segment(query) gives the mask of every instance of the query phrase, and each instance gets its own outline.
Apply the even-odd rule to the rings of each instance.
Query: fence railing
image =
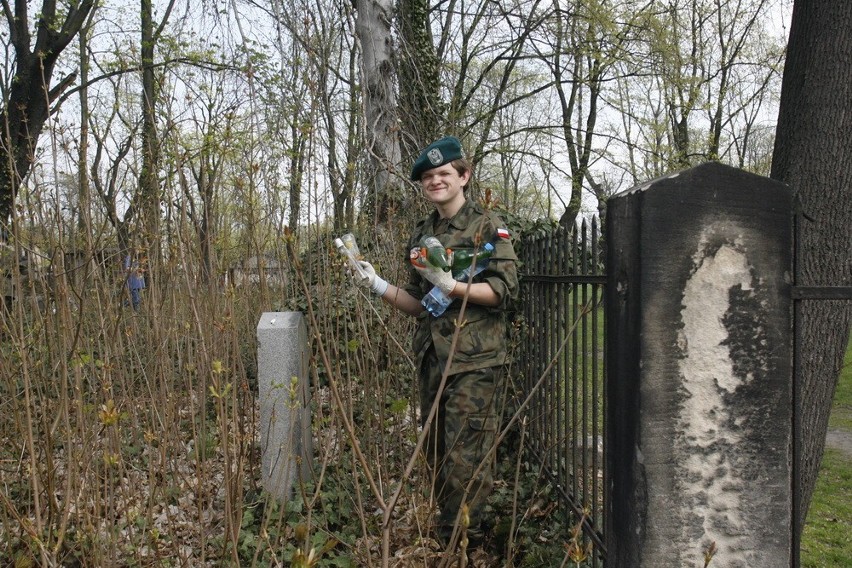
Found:
[[[597,218],[572,230],[562,228],[540,235],[524,235],[519,248],[521,262],[523,313],[526,330],[520,348],[519,369],[523,376],[525,394],[532,396],[527,412],[528,422],[527,447],[542,466],[560,496],[562,506],[572,526],[582,523],[584,541],[593,543],[595,552],[588,562],[592,566],[601,566],[607,554],[602,531],[605,506],[604,436],[604,332],[603,304],[605,277],[599,248],[600,234]]]

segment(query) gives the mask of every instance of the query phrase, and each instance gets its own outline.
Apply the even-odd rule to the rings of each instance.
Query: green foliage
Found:
[[[559,227],[558,220],[544,218],[532,219],[518,215],[507,209],[502,207],[498,207],[494,210],[507,225],[513,238],[513,242],[516,246],[521,235],[528,236],[543,236],[551,233]]]
[[[275,566],[283,560],[287,565],[349,568],[356,566],[351,550],[361,531],[357,515],[351,502],[352,486],[346,479],[334,477],[318,493],[312,482],[300,487],[296,495],[281,508],[276,500],[266,495],[246,504],[241,522],[238,549],[238,554],[242,564],[261,567]]]
[[[561,566],[572,541],[572,536],[577,527],[578,519],[567,519],[560,508],[559,498],[550,482],[543,477],[537,465],[524,461],[520,465],[520,475],[517,479],[515,475],[516,462],[520,449],[516,447],[502,451],[503,458],[498,465],[499,480],[486,508],[486,517],[493,519],[491,546],[501,558],[512,558],[512,565],[519,567]],[[578,544],[585,550],[587,543],[580,535]],[[517,441],[510,441],[509,446],[515,445]]]

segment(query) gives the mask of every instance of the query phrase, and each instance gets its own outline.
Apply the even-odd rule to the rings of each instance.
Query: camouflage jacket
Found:
[[[468,199],[457,214],[450,219],[440,219],[436,211],[418,223],[409,241],[406,252],[420,243],[424,236],[435,236],[448,249],[481,248],[487,241],[495,244],[495,250],[487,268],[474,277],[474,282],[488,282],[499,298],[501,303],[496,307],[490,308],[468,302],[456,349],[449,374],[504,364],[507,354],[506,312],[512,308],[518,296],[517,257],[507,233],[502,237],[498,235],[498,229],[504,229],[505,225],[496,214]],[[433,317],[424,310],[419,316],[412,346],[419,366],[423,355],[432,343],[440,361],[445,362],[449,357],[451,344],[462,301],[458,297],[441,317]],[[434,285],[422,278],[413,267],[409,267],[409,282],[403,289],[420,300]]]

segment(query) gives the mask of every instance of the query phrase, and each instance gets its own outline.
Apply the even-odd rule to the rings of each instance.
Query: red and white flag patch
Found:
[[[505,239],[509,239],[510,235],[508,229],[504,228],[498,228],[496,232],[496,236],[499,238]]]

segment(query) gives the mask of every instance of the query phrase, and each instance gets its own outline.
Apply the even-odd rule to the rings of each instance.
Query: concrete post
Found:
[[[608,364],[606,461],[609,493],[605,527],[608,567],[704,566],[704,553],[715,543],[714,568],[775,568],[792,566],[797,552],[793,548],[793,346],[791,298],[793,211],[792,193],[785,185],[713,162],[659,179],[609,199],[607,210],[608,274],[607,296]]]
[[[312,470],[312,442],[310,409],[311,391],[308,370],[309,355],[306,326],[303,315],[298,312],[267,312],[262,314],[257,327],[258,349],[258,374],[260,409],[260,427],[262,458],[262,482],[264,489],[281,501],[287,500],[297,479],[308,480]]]

